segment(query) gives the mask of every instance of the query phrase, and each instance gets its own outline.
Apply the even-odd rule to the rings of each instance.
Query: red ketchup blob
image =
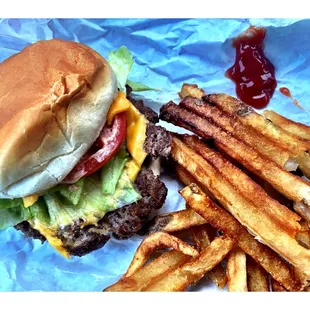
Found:
[[[274,93],[277,83],[275,76],[275,69],[273,65],[266,57],[264,53],[264,46],[263,42],[266,34],[265,28],[250,26],[246,31],[233,40],[233,47],[236,48],[236,56],[234,65],[226,71],[225,76],[234,81],[236,85],[236,94],[242,101],[251,106],[258,109],[266,107]]]

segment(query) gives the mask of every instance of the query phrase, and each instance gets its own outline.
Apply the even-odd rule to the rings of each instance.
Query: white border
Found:
[[[306,1],[302,0],[287,1],[259,0],[217,0],[213,1],[201,0],[189,0],[185,1],[177,0],[116,0],[112,1],[106,0],[53,0],[49,1],[45,0],[10,0],[2,2],[0,16],[2,17],[21,18],[19,17],[36,18],[72,18],[77,17],[108,18],[143,18],[147,17],[154,18],[174,18],[178,17],[215,18],[237,17],[244,18],[306,18],[307,6]]]

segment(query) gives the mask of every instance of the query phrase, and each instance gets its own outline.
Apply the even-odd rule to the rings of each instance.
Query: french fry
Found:
[[[300,226],[298,222],[300,218],[297,214],[293,212],[273,199],[256,183],[242,171],[232,164],[220,154],[209,147],[198,138],[199,137],[186,135],[181,138],[186,144],[190,146],[192,150],[199,154],[206,160],[212,164],[232,185],[240,191],[240,193],[250,199],[256,208],[262,221],[263,221],[267,214],[275,224],[283,228],[288,233],[293,237],[300,230]]]
[[[306,286],[306,278],[298,273],[286,263],[272,250],[263,244],[259,242],[251,235],[247,231],[234,217],[225,210],[218,206],[204,194],[200,188],[194,184],[186,187],[182,190],[180,192],[186,203],[204,218],[209,223],[214,227],[222,231],[225,235],[229,236],[235,240],[240,248],[254,259],[258,263],[275,279],[291,291],[300,291]]]
[[[185,168],[201,183],[207,187],[214,195],[217,199],[239,222],[245,226],[265,243],[288,261],[305,273],[310,278],[310,251],[301,246],[298,242],[278,225],[268,217],[258,212],[257,208],[253,208],[252,202],[244,196],[221,175],[222,174],[200,156],[193,151],[184,143],[180,140],[174,137],[173,140],[171,154],[174,160]],[[192,159],[189,162],[188,158]],[[200,213],[194,210],[203,217]]]
[[[240,248],[236,247],[230,251],[230,252],[227,257],[227,266],[226,266],[228,289],[229,292],[247,292],[248,290],[247,285],[247,281],[246,258],[246,254]]]
[[[154,281],[157,281],[160,277],[184,264],[190,257],[174,250],[172,250],[161,255],[128,277],[120,279],[118,282],[105,289],[104,292],[111,292],[140,291],[142,290]]]
[[[265,110],[262,114],[267,119],[271,121],[276,125],[289,132],[303,139],[310,140],[310,126],[301,123],[295,122],[273,111],[269,110]]]
[[[249,256],[248,255],[246,259],[247,261],[247,275],[248,291],[253,292],[270,292],[268,280],[268,275],[266,271],[257,263]]]
[[[149,258],[152,253],[159,249],[169,248],[173,248],[173,249],[186,255],[197,257],[200,253],[193,247],[182,241],[182,240],[175,237],[164,232],[156,232],[146,237],[142,242],[138,248],[130,265],[124,277],[129,277],[142,268]]]
[[[190,84],[184,83],[182,86],[181,91],[178,93],[180,98],[182,99],[186,97],[186,96],[190,96],[198,98],[205,96],[205,92],[201,89],[195,84]]]
[[[212,227],[211,226],[207,224],[207,225],[196,226],[191,228],[191,232],[193,240],[199,252],[203,251],[206,248],[210,245],[212,239],[210,239],[210,231]],[[216,266],[211,270],[207,273],[208,278],[210,278],[221,290],[225,287],[227,282],[227,278],[225,270],[221,264],[219,264]],[[215,235],[215,231],[211,232]]]
[[[286,171],[276,164],[267,158],[260,155],[253,149],[249,147],[219,127],[205,119],[198,116],[180,107],[172,102],[169,103],[161,107],[160,115],[161,119],[190,130],[204,138],[212,138],[218,148],[224,151],[230,156],[239,162],[249,170],[258,175],[268,182],[286,197],[296,202],[300,202],[304,201],[308,206],[310,203],[310,183]]]
[[[273,279],[271,279],[271,283],[272,291],[275,292],[286,292],[286,289],[279,283],[277,281]]]
[[[284,148],[290,151],[292,155],[296,157],[298,163],[301,169],[308,178],[310,178],[310,156],[307,152],[310,148],[310,141],[306,141],[285,130],[266,119],[260,114],[256,113],[253,109],[237,99],[224,94],[211,94],[207,96],[207,100],[227,113],[238,118],[243,124],[251,127],[270,139],[280,144]]]
[[[146,230],[148,234],[153,233],[160,231],[168,232],[168,233],[181,231],[192,227],[202,225],[206,223],[206,222],[201,216],[191,209],[187,209],[180,211],[162,214],[155,217],[149,222]]]
[[[301,221],[301,231],[297,234],[296,238],[300,244],[301,244],[307,248],[310,249],[310,229],[307,222],[305,221]]]
[[[225,113],[215,106],[212,106],[207,100],[201,99],[196,99],[192,97],[187,97],[181,101],[180,105],[181,107],[193,112],[203,118],[210,120],[223,129],[230,133],[238,139],[254,149],[261,154],[288,171],[294,171],[297,169],[298,165],[295,159],[290,152],[283,148],[278,144],[262,135],[254,129],[244,125],[236,118],[232,118],[229,114]]]
[[[198,257],[191,259],[186,263],[180,267],[162,277],[159,281],[155,281],[144,289],[144,291],[168,292],[183,291],[190,285],[197,282],[200,279],[209,271],[213,269],[217,264],[219,264],[232,248],[234,243],[232,239],[226,236],[222,236],[217,238],[206,248],[202,251]]]

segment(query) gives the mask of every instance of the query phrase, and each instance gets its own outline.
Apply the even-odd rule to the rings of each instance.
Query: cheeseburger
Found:
[[[128,238],[140,230],[152,211],[161,207],[165,201],[167,190],[154,167],[160,156],[169,156],[170,138],[164,129],[153,124],[158,121],[157,113],[144,106],[141,100],[133,100],[128,86],[126,93],[119,83],[119,79],[108,62],[91,48],[79,43],[53,39],[48,41],[40,41],[27,47],[19,53],[9,58],[0,64],[0,75],[2,79],[0,86],[0,230],[12,226],[23,232],[26,236],[46,241],[64,256],[82,256],[103,246],[112,235],[119,238]],[[122,66],[122,60],[118,58],[118,68]]]

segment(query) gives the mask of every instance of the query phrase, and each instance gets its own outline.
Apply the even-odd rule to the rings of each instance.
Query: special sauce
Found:
[[[253,107],[259,109],[267,106],[274,93],[277,83],[275,76],[275,69],[273,65],[266,57],[264,53],[264,41],[266,33],[265,28],[250,26],[246,31],[233,40],[233,46],[236,50],[236,56],[234,65],[227,70],[225,76],[234,81],[236,85],[236,93],[239,99]]]

